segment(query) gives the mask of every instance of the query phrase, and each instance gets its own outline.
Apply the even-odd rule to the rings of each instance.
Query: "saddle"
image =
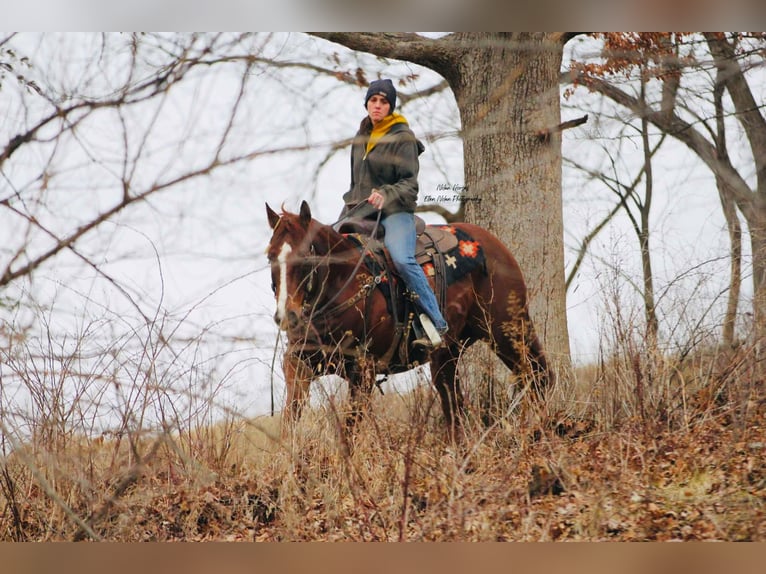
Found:
[[[428,263],[434,259],[434,254],[442,255],[457,246],[458,240],[454,234],[435,226],[428,226],[423,219],[416,215],[415,219],[416,227],[416,261],[420,264]],[[368,219],[350,219],[342,221],[335,229],[342,234],[356,234],[368,237],[382,243],[385,236],[385,228],[381,225],[376,225],[375,221]],[[375,230],[375,237],[370,236]],[[438,265],[434,260],[434,266]]]
[[[424,267],[424,272],[434,280],[434,290],[440,309],[444,312],[446,301],[446,293],[448,284],[445,260],[447,254],[458,246],[458,237],[453,233],[437,226],[428,226],[422,218],[415,216],[416,230],[416,241],[415,258],[418,264]],[[415,336],[401,335],[403,345],[399,352],[399,357],[405,359],[403,363],[411,363],[413,358],[423,358],[412,355],[412,350],[407,348],[408,339],[422,336],[422,327],[410,316],[413,304],[406,294],[401,282],[389,282],[387,292],[389,308],[397,324],[397,333],[409,332],[414,329]],[[375,221],[367,219],[348,219],[338,224],[335,229],[344,235],[368,238],[366,247],[376,260],[382,260],[387,276],[395,276],[394,266],[384,246],[385,228],[381,225],[376,225]],[[393,346],[383,362],[388,363],[394,352]]]

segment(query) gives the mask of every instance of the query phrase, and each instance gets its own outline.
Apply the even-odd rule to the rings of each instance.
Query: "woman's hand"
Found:
[[[385,199],[383,195],[376,189],[373,189],[367,201],[375,207],[376,209],[381,210],[383,207]]]

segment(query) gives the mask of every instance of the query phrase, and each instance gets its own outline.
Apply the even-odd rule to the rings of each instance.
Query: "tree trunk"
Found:
[[[647,345],[648,349],[655,350],[658,342],[659,326],[656,309],[650,246],[650,226],[649,222],[653,197],[653,175],[652,154],[649,139],[649,123],[647,118],[644,114],[641,119],[641,134],[644,159],[645,189],[644,200],[641,206],[641,224],[639,232],[639,238],[643,278],[643,294],[645,313]],[[641,88],[641,105],[646,106],[646,81],[642,73]]]
[[[736,212],[736,205],[734,201],[734,194],[727,187],[726,179],[716,174],[716,183],[729,236],[731,257],[730,270],[730,285],[727,302],[727,307],[722,330],[722,344],[726,347],[734,346],[736,321],[742,280],[741,274],[742,256],[742,228]],[[725,85],[719,68],[714,85],[714,100],[716,124],[715,134],[715,143],[719,158],[723,160],[729,160],[726,136],[723,96]]]
[[[747,218],[750,226],[751,246],[753,257],[753,278],[754,298],[753,302],[754,314],[754,334],[759,361],[766,361],[766,214],[766,208],[762,207],[756,211],[757,215]],[[766,371],[765,367],[760,368]]]
[[[559,376],[571,366],[567,326],[561,181],[561,137],[556,131],[546,138],[540,134],[560,123],[559,75],[563,51],[562,42],[545,33],[520,34],[511,38],[489,33],[464,35],[469,48],[459,63],[456,81],[452,85],[461,115],[464,150],[466,219],[491,231],[513,252],[521,267],[529,290],[530,314],[552,366]],[[486,346],[476,346],[464,356],[461,368],[485,426],[502,417],[514,403],[511,375]]]
[[[555,130],[548,139],[540,136],[542,132],[560,123],[559,75],[564,45],[556,35],[541,33],[522,34],[509,38],[493,34],[465,34],[470,48],[459,64],[458,84],[453,87],[461,114],[464,146],[466,197],[466,219],[492,231],[511,249],[522,267],[529,290],[531,315],[546,350],[554,365],[568,367],[570,358],[566,315],[561,180],[561,136]]]
[[[734,198],[740,211],[746,219],[750,230],[753,262],[754,322],[754,335],[759,357],[759,369],[763,370],[762,362],[766,341],[766,129],[766,119],[762,114],[760,106],[737,59],[736,41],[733,37],[730,42],[724,33],[706,33],[705,38],[715,62],[718,73],[715,83],[725,85],[736,111],[736,117],[743,129],[752,152],[756,178],[755,193],[737,194]],[[725,179],[725,189],[736,193],[737,189],[731,186],[731,180]],[[719,177],[725,174],[715,173]]]

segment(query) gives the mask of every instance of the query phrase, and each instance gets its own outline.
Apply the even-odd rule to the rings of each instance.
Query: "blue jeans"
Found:
[[[384,243],[389,252],[397,271],[406,284],[409,290],[417,295],[417,303],[423,312],[427,314],[438,331],[442,334],[447,328],[447,324],[441,313],[435,296],[420,265],[416,261],[415,257],[416,239],[416,231],[414,214],[406,212],[399,212],[382,217],[381,224],[385,229]]]

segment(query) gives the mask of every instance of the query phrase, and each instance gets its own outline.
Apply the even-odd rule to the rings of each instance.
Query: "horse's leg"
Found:
[[[457,375],[457,354],[454,348],[441,348],[432,353],[430,363],[432,383],[438,392],[447,428],[448,436],[451,442],[459,441],[462,429],[462,419],[464,412],[464,400]]]
[[[530,383],[534,398],[540,401],[544,400],[545,393],[551,382],[551,374],[544,351],[530,319],[519,312],[518,316],[502,323],[497,320],[492,327],[492,339],[490,343],[495,353],[511,371],[521,376],[525,383]]]
[[[375,385],[375,370],[373,361],[362,360],[356,359],[347,363],[346,370],[349,386],[349,397],[350,409],[346,417],[345,424],[346,430],[350,435],[369,409],[372,391]]]
[[[310,366],[303,360],[295,354],[289,352],[284,355],[283,362],[283,368],[286,385],[286,403],[282,421],[282,434],[284,438],[299,419],[304,405],[308,399],[310,383],[312,379],[312,371]]]

